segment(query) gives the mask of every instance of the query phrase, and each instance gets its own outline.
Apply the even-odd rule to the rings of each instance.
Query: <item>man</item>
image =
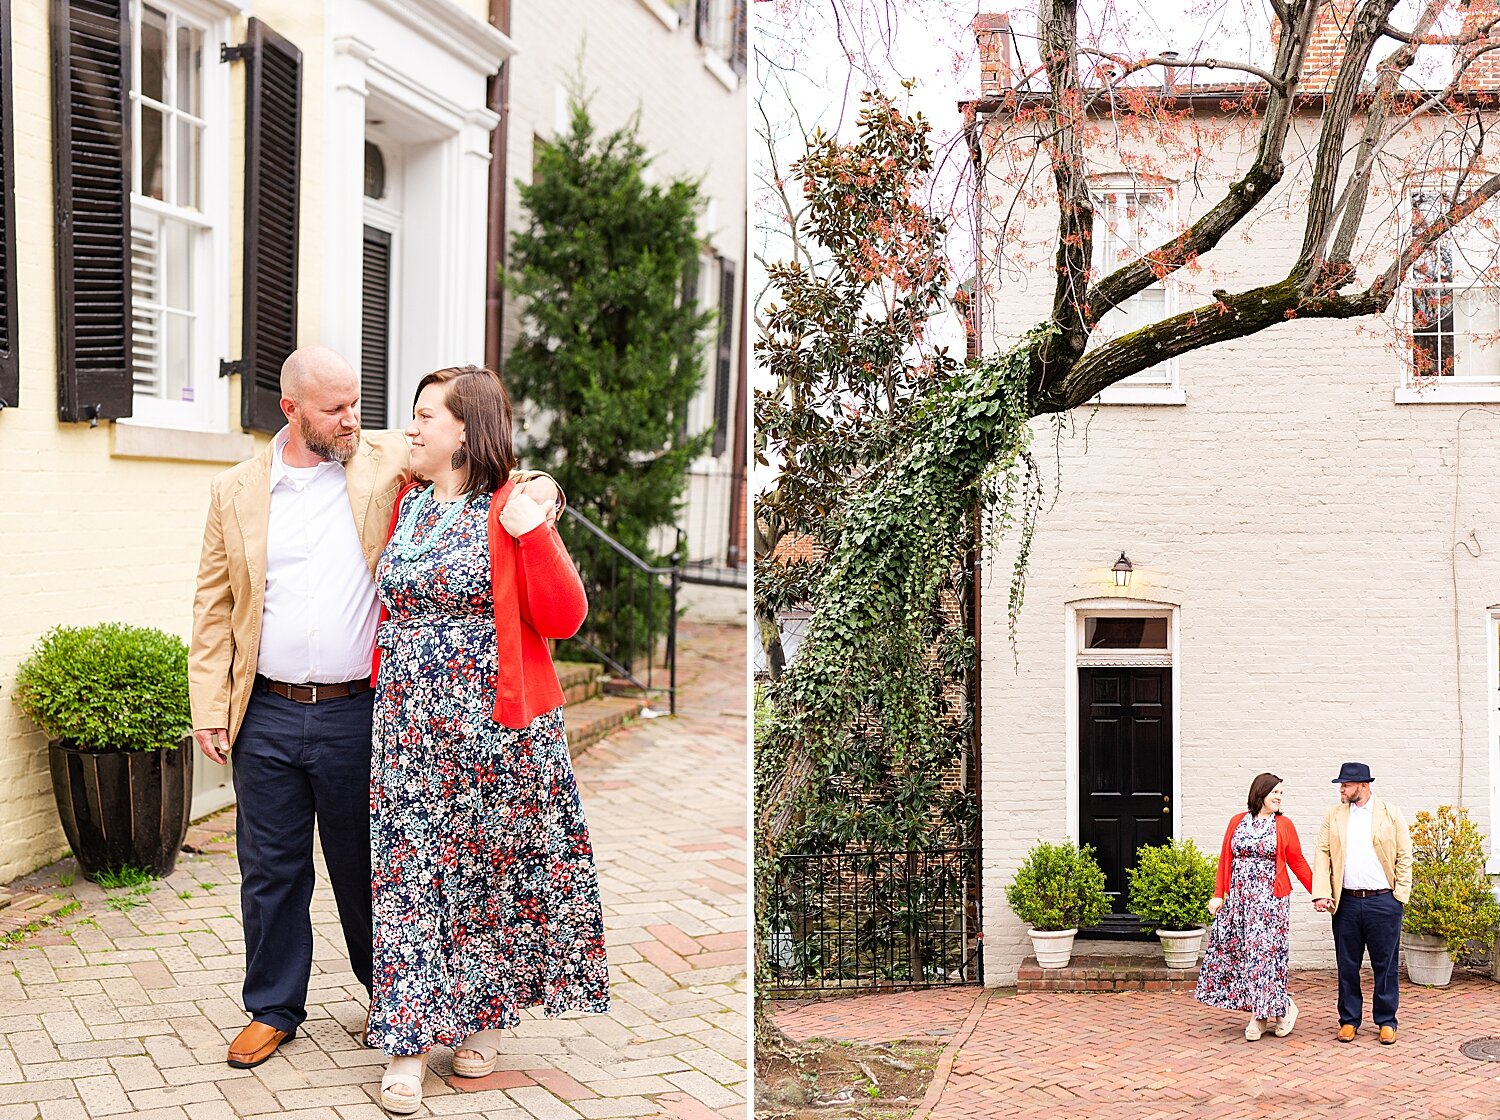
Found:
[[[1338,971],[1339,1042],[1353,1042],[1362,1018],[1361,964],[1367,949],[1374,975],[1373,1015],[1382,1045],[1393,1045],[1397,1038],[1399,940],[1404,908],[1412,887],[1412,854],[1409,830],[1400,810],[1372,793],[1373,776],[1366,763],[1346,762],[1334,782],[1339,785],[1340,804],[1327,811],[1318,835],[1313,878],[1314,908],[1331,914]]]
[[[358,376],[343,358],[324,346],[295,350],[282,367],[280,404],[288,423],[260,455],[219,475],[213,481],[196,594],[189,674],[195,740],[207,758],[222,765],[232,745],[247,965],[242,998],[252,1019],[229,1047],[228,1065],[249,1069],[267,1060],[303,1023],[312,957],[313,830],[317,826],[353,973],[370,990],[372,937],[369,793],[373,694],[370,669],[379,609],[373,573],[389,531],[397,491],[408,469],[408,447],[401,432],[360,433]],[[550,478],[526,483],[527,496],[550,506],[557,492]]]

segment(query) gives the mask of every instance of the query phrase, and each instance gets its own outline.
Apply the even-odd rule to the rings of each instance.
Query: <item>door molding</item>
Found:
[[[1171,779],[1177,803],[1172,814],[1170,837],[1178,839],[1182,812],[1180,697],[1182,693],[1180,622],[1180,604],[1163,601],[1112,596],[1072,601],[1065,604],[1064,711],[1065,748],[1064,755],[1065,796],[1067,835],[1074,844],[1080,843],[1079,700],[1078,668],[1150,664],[1170,666],[1174,670],[1171,700]],[[1115,658],[1100,651],[1082,651],[1081,636],[1084,620],[1090,617],[1151,615],[1169,618],[1167,651],[1149,651],[1115,651]]]

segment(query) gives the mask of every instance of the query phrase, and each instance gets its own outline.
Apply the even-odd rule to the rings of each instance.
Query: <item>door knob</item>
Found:
[[[1164,806],[1162,811],[1164,815],[1170,814],[1170,807]]]

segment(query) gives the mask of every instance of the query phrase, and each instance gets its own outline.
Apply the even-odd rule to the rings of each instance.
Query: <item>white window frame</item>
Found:
[[[1415,322],[1412,301],[1416,273],[1413,268],[1401,286],[1397,299],[1396,322],[1402,342],[1401,379],[1395,390],[1395,402],[1401,404],[1500,403],[1500,338],[1492,341],[1486,349],[1494,356],[1493,372],[1479,375],[1459,374],[1417,377],[1408,354]],[[1413,196],[1421,192],[1441,192],[1451,189],[1452,183],[1429,182],[1410,185],[1404,193],[1400,210],[1403,236],[1415,228]],[[1470,286],[1491,286],[1500,289],[1500,280],[1484,285],[1480,273],[1471,266],[1465,267],[1466,259],[1460,247],[1454,251],[1454,274],[1451,282],[1455,295]],[[1452,239],[1461,243],[1466,223],[1477,221],[1477,215],[1472,215],[1442,240]],[[1492,267],[1500,253],[1492,246],[1485,254]],[[1459,337],[1456,324],[1454,338]]]
[[[1098,666],[1164,666],[1173,668],[1171,698],[1172,727],[1171,746],[1171,780],[1179,802],[1172,815],[1171,838],[1178,838],[1182,820],[1181,729],[1181,633],[1180,606],[1168,602],[1112,596],[1070,602],[1065,605],[1064,682],[1065,753],[1064,764],[1067,834],[1076,845],[1080,839],[1079,706],[1078,668]],[[1100,617],[1163,617],[1169,619],[1166,650],[1087,650],[1084,645],[1086,619]]]
[[[1094,238],[1096,246],[1104,246],[1105,238],[1114,239],[1104,224],[1103,208],[1107,205],[1103,198],[1105,194],[1136,195],[1163,193],[1166,199],[1162,221],[1168,229],[1175,228],[1178,218],[1178,199],[1177,184],[1169,180],[1125,174],[1109,174],[1093,177],[1089,189],[1095,203],[1096,219]],[[1145,379],[1142,374],[1133,375],[1101,391],[1093,403],[1105,405],[1180,405],[1186,403],[1186,395],[1180,381],[1179,360],[1175,356],[1163,363],[1165,377],[1161,379]],[[1169,278],[1158,283],[1164,294],[1163,317],[1177,313],[1180,295],[1179,286]],[[1117,256],[1107,261],[1095,258],[1094,266],[1097,274],[1103,276],[1123,263]]]
[[[197,238],[193,260],[195,329],[191,366],[193,401],[169,401],[138,394],[133,398],[133,415],[118,423],[192,431],[229,432],[229,394],[226,379],[219,377],[219,360],[228,355],[229,257],[229,147],[230,67],[218,63],[220,44],[232,41],[229,13],[240,11],[238,5],[204,0],[151,0],[150,5],[196,27],[204,37],[201,79],[202,109],[200,211],[189,217],[183,210],[137,194],[132,186],[132,226],[136,211],[186,218],[204,232]],[[141,12],[145,0],[132,0],[132,80],[139,81]],[[134,115],[140,94],[137,87],[131,94],[131,110]],[[132,184],[139,177],[132,167]],[[138,146],[133,157],[139,162]]]

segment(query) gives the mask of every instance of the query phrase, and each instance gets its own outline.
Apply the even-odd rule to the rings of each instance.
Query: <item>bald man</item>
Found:
[[[314,885],[312,836],[317,825],[353,974],[370,990],[372,945],[369,791],[373,692],[370,671],[379,607],[373,574],[387,537],[396,495],[408,469],[408,446],[401,432],[360,432],[358,375],[340,355],[324,346],[297,349],[282,366],[280,404],[287,423],[258,457],[223,472],[213,480],[196,594],[189,671],[194,737],[205,757],[222,764],[232,751],[247,966],[242,998],[251,1020],[229,1047],[228,1065],[249,1069],[267,1060],[305,1021],[313,942],[309,908]],[[557,490],[543,477],[524,486],[532,498],[551,506]]]

